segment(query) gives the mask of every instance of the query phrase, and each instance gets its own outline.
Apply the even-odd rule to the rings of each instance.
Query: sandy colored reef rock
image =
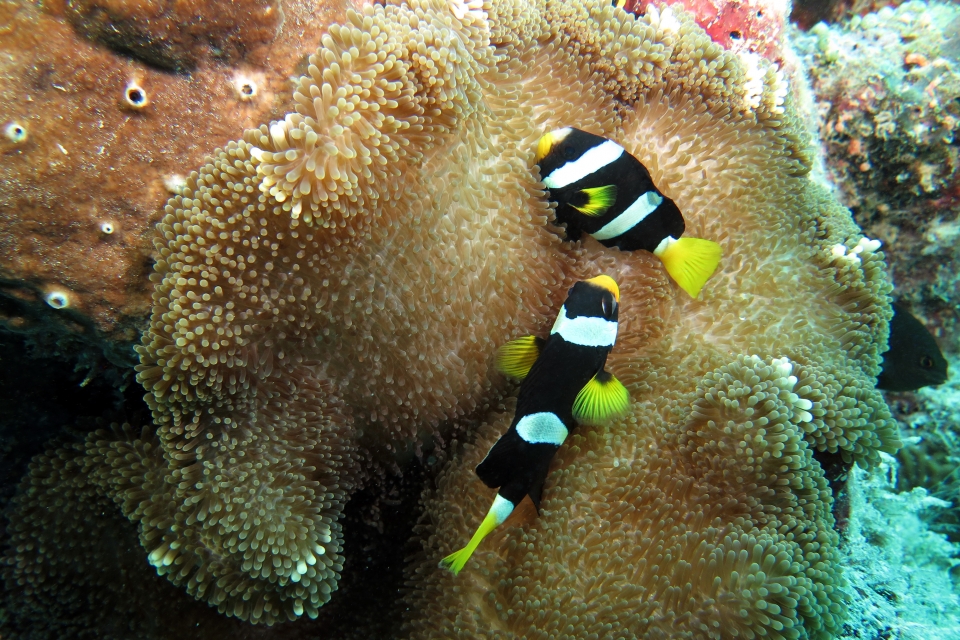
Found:
[[[162,203],[182,187],[186,175],[213,149],[235,136],[236,132],[290,108],[289,75],[318,44],[322,26],[343,16],[344,4],[305,0],[279,4],[253,0],[245,3],[81,2],[38,3],[3,0],[0,4],[0,188],[0,295],[53,311],[62,307],[75,311],[84,325],[129,343],[137,337],[134,325],[148,313],[153,226],[160,217]],[[3,322],[23,330],[37,319],[7,308]]]

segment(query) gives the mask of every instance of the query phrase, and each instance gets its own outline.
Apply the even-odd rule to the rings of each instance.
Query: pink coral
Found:
[[[666,0],[666,5],[679,7],[693,15],[698,25],[704,29],[713,41],[733,51],[747,50],[761,55],[772,61],[778,61],[781,57],[780,51],[781,39],[787,17],[789,6],[784,0],[742,0],[738,1],[720,0]],[[653,3],[642,0],[628,0],[625,8],[641,15]]]

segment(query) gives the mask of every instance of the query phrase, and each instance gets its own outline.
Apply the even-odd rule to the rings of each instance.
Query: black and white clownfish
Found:
[[[568,239],[578,240],[584,231],[606,246],[628,251],[640,249],[653,253],[662,261],[669,275],[694,299],[718,266],[723,251],[718,243],[700,238],[681,238],[685,228],[684,218],[675,203],[656,188],[647,168],[621,146],[610,140],[578,129],[567,127],[545,134],[539,141],[535,159],[551,200],[557,203],[556,220],[566,224]]]
[[[531,335],[508,343],[498,353],[497,366],[504,373],[522,379],[513,420],[508,430],[496,442],[476,469],[477,476],[489,487],[499,489],[491,507],[467,545],[442,560],[440,565],[458,574],[483,539],[506,519],[527,494],[538,511],[544,482],[550,462],[570,431],[579,424],[598,424],[626,411],[629,405],[628,391],[614,376],[604,370],[607,356],[615,343],[618,327],[619,287],[612,278],[602,275],[576,284],[571,288],[546,341]]]

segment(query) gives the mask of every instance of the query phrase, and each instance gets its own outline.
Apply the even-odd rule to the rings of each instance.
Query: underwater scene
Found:
[[[960,118],[960,2],[877,0],[4,0],[0,2],[0,640],[727,639],[960,640]]]

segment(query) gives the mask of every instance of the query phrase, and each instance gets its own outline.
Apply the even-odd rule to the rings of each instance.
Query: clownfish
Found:
[[[611,140],[570,127],[548,132],[539,139],[535,162],[539,165],[542,179],[549,192],[549,199],[557,203],[556,220],[567,225],[568,239],[577,240],[584,231],[606,246],[628,251],[640,249],[651,252],[662,261],[668,274],[694,299],[718,266],[723,251],[718,243],[700,238],[681,238],[685,228],[684,218],[675,203],[657,189],[644,165],[622,147]]]
[[[467,545],[443,559],[439,565],[458,574],[484,538],[506,519],[527,494],[539,512],[542,490],[550,462],[570,431],[579,424],[598,424],[626,411],[629,405],[628,391],[614,376],[604,370],[606,359],[616,340],[618,325],[619,287],[612,278],[602,275],[576,284],[571,288],[546,341],[530,336],[509,342],[498,353],[497,366],[503,373],[522,379],[513,421],[476,468],[477,476],[489,487],[499,489],[490,509]]]

